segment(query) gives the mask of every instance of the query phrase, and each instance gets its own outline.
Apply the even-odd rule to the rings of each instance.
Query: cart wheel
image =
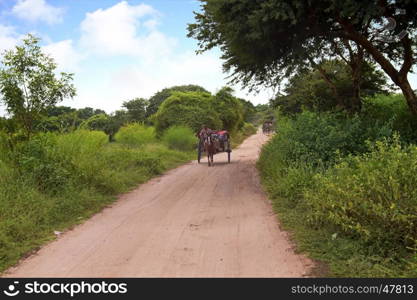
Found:
[[[202,155],[201,151],[201,147],[199,145],[198,150],[198,163],[200,163],[201,157],[201,153]]]
[[[231,159],[231,152],[229,149],[228,154],[228,163],[230,163]]]

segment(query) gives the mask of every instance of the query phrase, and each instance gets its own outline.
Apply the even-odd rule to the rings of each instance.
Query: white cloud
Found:
[[[33,22],[40,21],[45,22],[50,25],[62,22],[63,20],[64,9],[50,5],[44,0],[18,0],[17,4],[12,8],[12,13],[16,16],[24,20]]]
[[[99,9],[91,13],[87,13],[86,17],[81,24],[81,45],[90,53],[105,55],[126,55],[150,59],[166,55],[170,48],[175,42],[160,32],[156,30],[158,12],[150,6],[144,4],[134,5],[127,4],[127,1],[123,1],[107,9]]]
[[[13,27],[5,26],[0,24],[0,52],[13,48],[18,42],[18,35],[15,31]]]
[[[196,55],[192,50],[179,53],[176,40],[159,31],[159,12],[147,5],[130,5],[125,0],[111,7],[99,9],[87,14],[81,25],[81,34],[79,46],[75,52],[85,53],[86,58],[82,63],[82,73],[76,73],[76,83],[78,96],[72,101],[65,101],[64,105],[79,107],[89,106],[103,109],[109,112],[120,109],[123,101],[137,97],[148,98],[158,91],[164,88],[176,85],[193,84],[199,85],[214,93],[227,83],[226,75],[222,72],[222,64],[217,51]],[[257,95],[247,95],[246,91],[237,85],[235,88],[237,96],[251,100],[255,103],[265,103],[270,97],[270,92],[264,92]],[[71,52],[72,45],[65,44],[55,47],[56,52]],[[62,54],[63,59],[72,55]]]
[[[49,44],[43,47],[43,51],[48,54],[54,59],[57,64],[58,70],[62,71],[71,72],[75,72],[80,70],[80,62],[85,57],[81,54],[74,48],[72,40],[64,40],[58,42]]]
[[[78,78],[79,83],[78,96],[75,100],[66,102],[69,105],[78,107],[89,106],[97,108],[101,108],[109,112],[119,109],[124,101],[138,97],[148,98],[158,91],[164,88],[176,85],[194,84],[202,86],[211,92],[214,93],[227,83],[225,76],[222,72],[221,62],[217,54],[212,52],[197,56],[193,52],[189,52],[178,55],[162,58],[155,64],[144,65],[139,63],[133,63],[128,66],[122,66],[112,72],[107,73],[97,77],[93,70],[84,74],[85,78]],[[247,96],[246,92],[238,87],[235,87],[237,96],[251,100],[255,103],[264,103],[268,100],[269,96],[266,91],[256,96],[254,94]],[[87,78],[91,79],[87,85]]]

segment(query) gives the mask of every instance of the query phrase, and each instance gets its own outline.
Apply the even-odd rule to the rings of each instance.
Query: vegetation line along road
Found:
[[[308,275],[312,263],[303,256],[295,254],[284,232],[280,231],[275,216],[267,199],[261,188],[255,166],[260,147],[266,140],[265,134],[259,133],[247,138],[241,146],[233,151],[233,161],[228,164],[226,152],[215,155],[215,166],[208,168],[206,163],[199,164],[195,161],[175,169],[160,177],[156,178],[125,195],[110,208],[105,210],[48,245],[4,275],[15,277],[26,276],[35,277],[222,277],[299,277]]]
[[[249,101],[235,97],[231,87],[223,87],[213,94],[198,85],[183,85],[163,89],[148,99],[138,97],[125,102],[122,109],[110,114],[90,108],[76,109],[57,105],[65,98],[72,98],[76,94],[72,73],[57,74],[55,62],[42,52],[39,39],[31,35],[26,36],[19,45],[3,54],[0,70],[0,98],[9,115],[0,119],[0,269],[4,269],[60,231],[82,220],[111,202],[118,193],[126,191],[155,175],[196,157],[196,134],[204,124],[211,128],[228,130],[237,145],[264,122],[273,122],[276,133],[268,144],[263,147],[257,164],[263,184],[284,227],[289,230],[300,251],[321,262],[315,272],[319,276],[417,277],[417,92],[411,75],[417,63],[417,7],[412,0],[381,1],[329,0],[315,1],[293,0],[203,0],[188,29],[188,37],[198,40],[197,55],[215,48],[220,49],[223,66],[231,84],[239,84],[252,91],[273,88],[276,93],[267,104],[255,106]],[[229,258],[232,264],[214,264],[226,273],[237,274],[246,266],[240,264],[238,252]],[[213,196],[207,202],[216,201],[216,191],[224,197],[236,191],[220,184],[205,192]],[[246,172],[242,155],[242,165],[200,171],[220,174],[220,170]],[[162,253],[181,262],[183,253]],[[204,247],[203,237],[198,245],[192,239],[193,247]],[[290,269],[283,274],[302,274]],[[215,215],[204,224],[213,225]],[[223,238],[234,234],[225,230]],[[256,205],[246,199],[244,205]],[[256,187],[256,179],[248,184]],[[260,257],[270,257],[258,251]],[[252,265],[257,274],[263,273]],[[129,7],[125,1],[120,6]]]
[[[273,0],[259,1],[241,0],[233,3],[226,0],[205,0],[194,24],[189,25],[189,36],[197,38],[201,52],[217,47],[222,50],[225,70],[230,71],[234,80],[259,89],[265,86],[272,86],[280,90],[270,102],[270,110],[275,114],[277,134],[263,150],[258,166],[264,183],[286,228],[291,230],[301,250],[326,263],[317,275],[383,277],[417,276],[417,92],[411,88],[409,78],[417,60],[417,6],[410,1],[335,1]]]
[[[10,116],[0,118],[0,270],[4,270],[30,251],[37,248],[60,232],[92,215],[113,201],[116,195],[130,189],[152,177],[192,159],[196,159],[196,132],[204,123],[214,128],[229,130],[235,145],[241,143],[243,139],[255,132],[255,127],[251,124],[256,118],[256,109],[250,102],[234,97],[232,89],[225,87],[213,95],[201,87],[193,85],[179,86],[163,89],[148,100],[140,98],[124,102],[124,109],[108,115],[104,111],[90,108],[78,109],[56,105],[65,98],[74,96],[75,88],[72,83],[72,74],[55,75],[56,66],[52,59],[41,51],[38,38],[28,35],[17,48],[6,52],[0,72],[0,87],[3,101]]]

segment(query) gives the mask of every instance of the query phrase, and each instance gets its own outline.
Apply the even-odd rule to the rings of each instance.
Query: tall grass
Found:
[[[231,144],[232,148],[234,148],[238,146],[247,138],[252,135],[256,133],[257,129],[256,128],[253,124],[249,123],[244,123],[241,130],[233,132],[231,132]]]
[[[196,148],[198,141],[194,133],[191,128],[182,126],[174,126],[165,130],[161,138],[164,144],[168,146],[171,150],[172,149],[183,151],[190,151]]]
[[[79,222],[96,212],[115,199],[115,195],[128,190],[169,168],[174,167],[193,158],[190,153],[169,149],[161,143],[147,143],[154,140],[153,129],[136,125],[122,131],[122,142],[108,143],[106,134],[96,131],[81,130],[66,134],[47,133],[38,135],[29,141],[18,144],[14,152],[3,157],[0,151],[0,271],[15,263],[22,255],[39,246],[45,241],[52,238],[55,230],[59,231]],[[145,138],[135,138],[138,131],[147,134]]]
[[[115,140],[122,144],[132,147],[139,147],[156,141],[156,136],[154,127],[148,127],[142,124],[135,123],[129,124],[123,127],[117,132],[115,136]]]
[[[417,247],[417,150],[415,146],[402,147],[397,140],[392,142],[386,141],[377,142],[370,153],[343,159],[334,166],[322,174],[315,175],[315,184],[304,191],[304,196],[307,202],[312,208],[311,221],[319,225],[327,223],[349,236],[363,240],[368,245],[370,252],[391,257],[395,257]]]
[[[417,210],[416,177],[417,165],[416,146],[408,143],[395,132],[393,122],[388,119],[383,122],[380,118],[369,119],[368,111],[361,115],[352,117],[341,114],[304,112],[290,119],[279,114],[278,119],[279,132],[263,149],[258,164],[263,184],[273,200],[273,204],[284,227],[292,231],[300,250],[309,252],[312,257],[325,262],[330,266],[330,273],[317,275],[355,277],[384,277],[417,276]]]

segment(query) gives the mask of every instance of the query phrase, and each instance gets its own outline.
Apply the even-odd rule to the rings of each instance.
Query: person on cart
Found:
[[[219,144],[220,148],[224,151],[228,150],[226,146],[227,141],[229,140],[230,136],[228,131],[224,129],[223,129],[215,132],[216,135],[219,142]]]
[[[207,125],[203,125],[199,131],[196,135],[199,139],[198,152],[198,162],[200,163],[201,154],[205,151],[204,146],[204,141],[206,137],[210,136],[212,141],[214,145],[214,153],[223,152],[221,151],[228,152],[228,161],[230,164],[230,155],[231,151],[230,142],[230,135],[228,131],[224,129],[220,130],[214,130],[210,129]]]
[[[197,137],[200,139],[211,134],[212,132],[213,134],[213,130],[212,130],[206,125],[202,125],[202,127],[198,133],[197,132]]]

